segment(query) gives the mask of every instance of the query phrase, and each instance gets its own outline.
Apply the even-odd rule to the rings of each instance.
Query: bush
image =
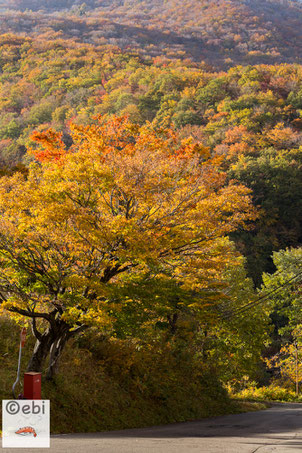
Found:
[[[257,388],[256,386],[250,386],[238,392],[233,394],[232,396],[239,399],[250,400],[255,400],[259,401],[263,400],[274,401],[282,401],[287,402],[302,401],[302,395],[297,397],[294,391],[280,386],[275,384],[271,384],[270,386]]]

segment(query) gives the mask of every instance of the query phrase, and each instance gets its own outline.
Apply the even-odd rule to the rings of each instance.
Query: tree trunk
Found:
[[[50,353],[49,364],[46,375],[46,379],[51,380],[52,380],[57,372],[59,359],[64,348],[64,347],[71,336],[69,331],[67,331],[64,333],[53,342],[51,346]]]
[[[39,372],[43,372],[43,366],[49,354],[49,362],[45,377],[50,380],[54,377],[57,371],[59,359],[64,348],[69,339],[88,327],[83,325],[71,330],[71,326],[70,326],[60,319],[57,322],[52,324],[42,335],[34,327],[33,331],[37,339],[32,356],[29,362],[27,369],[28,372],[32,371]]]
[[[34,349],[32,356],[28,364],[27,371],[29,372],[33,371],[34,372],[42,372],[42,368],[51,348],[53,341],[53,333],[49,327],[37,340]]]
[[[167,317],[170,329],[170,333],[174,336],[177,330],[177,325],[178,317],[179,317],[177,313],[175,313],[171,315],[167,315]]]

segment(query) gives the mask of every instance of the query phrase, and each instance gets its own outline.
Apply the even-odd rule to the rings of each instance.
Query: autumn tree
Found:
[[[124,117],[109,119],[102,116],[90,126],[69,125],[73,145],[67,150],[60,135],[52,130],[36,133],[33,138],[39,144],[33,152],[38,162],[31,164],[27,178],[19,173],[0,179],[0,263],[1,267],[0,286],[1,307],[15,318],[27,317],[37,341],[27,370],[40,371],[49,353],[48,378],[53,376],[62,350],[69,338],[93,325],[105,330],[110,328],[117,306],[112,307],[112,285],[125,287],[126,283],[147,273],[170,280],[184,291],[191,290],[198,292],[216,283],[228,263],[238,258],[227,237],[229,233],[246,225],[255,215],[250,201],[249,190],[232,182],[226,183],[226,176],[220,169],[221,157],[211,157],[208,149],[187,139],[181,142],[174,130],[168,129],[155,130],[148,124],[142,127],[132,124]]]
[[[268,358],[266,361],[267,367],[271,370],[276,374],[277,369],[279,373],[279,376],[284,384],[290,384],[292,388],[296,388],[295,389],[297,397],[299,394],[299,389],[302,379],[302,363],[301,340],[301,326],[295,330],[295,339],[290,343],[283,345],[279,352],[273,356]]]

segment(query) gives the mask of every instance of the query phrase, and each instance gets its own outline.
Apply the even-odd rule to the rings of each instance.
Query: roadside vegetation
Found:
[[[254,385],[252,384],[245,389],[238,392],[232,392],[231,394],[233,398],[245,401],[255,401],[270,402],[274,401],[279,402],[302,402],[302,396],[295,393],[292,389],[276,384],[271,384],[267,386],[259,387],[255,382]]]
[[[88,336],[84,336],[68,345],[62,357],[60,372],[55,382],[44,381],[42,398],[51,399],[51,433],[88,432],[139,427],[170,423],[245,411],[256,410],[266,408],[261,404],[240,403],[231,400],[215,374],[215,370],[200,362],[193,361],[190,354],[173,351],[171,347],[160,344],[139,349],[131,341],[108,340],[101,337],[98,333],[94,332]],[[16,376],[18,350],[19,330],[11,321],[1,319],[0,345],[1,349],[0,364],[0,399],[8,399],[12,397],[11,388]],[[33,342],[30,338],[24,349],[22,364],[23,371],[30,356]]]

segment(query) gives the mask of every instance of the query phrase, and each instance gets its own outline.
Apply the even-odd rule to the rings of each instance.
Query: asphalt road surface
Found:
[[[48,451],[57,453],[257,453],[287,453],[302,452],[302,404],[276,404],[267,410],[226,416],[203,420],[142,429],[138,429],[90,434],[80,434],[51,436],[51,450],[39,449],[3,449],[3,452],[43,452]]]

